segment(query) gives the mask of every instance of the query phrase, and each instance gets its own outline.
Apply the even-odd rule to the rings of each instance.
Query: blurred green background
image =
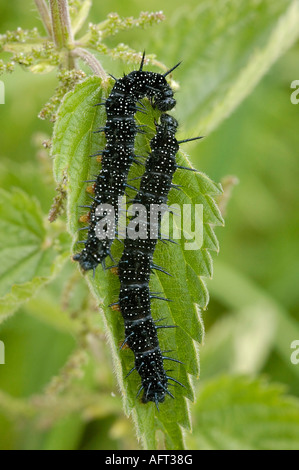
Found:
[[[298,44],[295,44],[278,60],[239,107],[200,143],[188,148],[192,164],[218,182],[229,174],[240,180],[233,190],[227,208],[225,228],[216,229],[221,251],[214,259],[214,279],[208,282],[211,302],[203,315],[206,328],[205,344],[201,348],[201,379],[195,382],[199,399],[191,408],[194,426],[192,437],[187,436],[187,444],[192,448],[253,448],[266,447],[299,448],[298,400],[299,392],[299,366],[291,363],[290,340],[299,340],[298,239],[299,223],[298,106],[290,104],[291,82],[299,77]],[[87,288],[80,279],[71,263],[67,263],[60,276],[0,326],[0,338],[6,345],[6,365],[0,365],[0,449],[132,449],[139,448],[130,421],[123,415],[109,351],[99,316],[88,298]],[[183,58],[183,63],[175,78],[180,84],[176,116],[181,123],[181,134],[190,137],[199,131],[202,110],[212,102],[213,76],[221,87],[233,80],[255,48],[261,46],[277,20],[292,2],[221,2],[235,30],[228,30],[212,5],[209,10],[210,16],[201,20],[200,26],[190,20],[195,10],[208,8],[206,2],[157,2],[115,0],[104,3],[94,1],[89,21],[100,22],[111,10],[126,16],[137,16],[141,10],[164,10],[166,22],[143,31],[133,30],[111,39],[112,46],[122,41],[139,50],[144,49],[169,65]],[[38,199],[46,216],[52,203],[55,187],[51,177],[49,156],[37,143],[51,134],[52,124],[37,119],[38,113],[57,85],[55,74],[34,75],[19,68],[11,75],[1,77],[6,87],[6,104],[0,106],[1,147],[0,181],[3,188],[19,187]],[[1,5],[0,31],[38,26],[42,30],[33,3],[12,0]],[[106,58],[102,62],[109,73],[119,74],[130,67]],[[94,325],[95,335],[84,336],[84,323]],[[274,384],[281,384],[292,398],[286,398]],[[191,105],[195,94],[203,96],[199,106]],[[86,312],[83,322],[77,320],[83,305]],[[246,442],[244,428],[255,437]],[[219,40],[226,54],[217,55]],[[180,26],[177,43],[171,40]],[[247,32],[239,38],[240,28]]]

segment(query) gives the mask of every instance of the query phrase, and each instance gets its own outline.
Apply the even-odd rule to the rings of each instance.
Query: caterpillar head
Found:
[[[155,101],[155,105],[160,111],[165,112],[170,110],[175,106],[176,102],[176,100],[172,97],[165,97],[167,98],[160,99],[156,99]]]
[[[163,366],[163,359],[158,346],[157,346],[150,351],[136,355],[135,366],[142,379],[142,385],[141,389],[143,390],[142,402],[147,403],[151,401],[157,403],[155,404],[164,402],[167,391],[167,383],[168,381]]]
[[[85,248],[81,252],[74,255],[73,258],[74,261],[78,261],[83,271],[93,270],[94,272],[100,262],[105,270],[105,259],[107,256],[111,256],[110,249],[110,243],[105,240],[101,241],[96,238],[92,238],[87,244],[86,242]]]
[[[93,270],[97,267],[98,263],[98,261],[89,253],[84,250],[82,250],[82,252],[74,255],[73,258],[74,261],[78,261],[83,271]]]
[[[161,124],[162,125],[170,132],[174,134],[176,133],[178,127],[178,123],[176,119],[171,116],[167,114],[163,114],[160,116],[160,120]]]
[[[176,101],[173,96],[173,91],[169,85],[167,83],[164,77],[163,76],[159,91],[155,94],[155,102],[154,100],[155,105],[160,111],[165,112],[170,110],[176,105]]]

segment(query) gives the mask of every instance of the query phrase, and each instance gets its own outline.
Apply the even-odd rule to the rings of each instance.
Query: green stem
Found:
[[[52,24],[52,33],[54,42],[56,46],[59,50],[65,51],[65,59],[63,64],[66,68],[70,70],[75,68],[75,62],[73,57],[70,53],[70,48],[73,48],[74,41],[70,18],[69,11],[68,0],[50,0],[50,8]]]
[[[72,52],[72,56],[81,58],[92,70],[93,72],[104,80],[108,78],[106,73],[99,61],[97,60],[95,56],[85,49],[77,47]]]
[[[47,5],[45,1],[46,0],[35,0],[35,3],[40,15],[42,21],[46,31],[49,37],[52,37],[52,29],[50,13]]]
[[[57,48],[62,49],[68,45],[73,44],[73,37],[70,19],[68,4],[67,0],[50,0],[50,7],[52,23],[52,29],[54,42]]]

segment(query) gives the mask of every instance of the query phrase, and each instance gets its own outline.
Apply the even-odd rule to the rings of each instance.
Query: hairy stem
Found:
[[[61,48],[73,43],[73,36],[70,19],[68,4],[67,0],[50,0],[50,8],[52,21],[52,25],[53,37],[56,47]]]
[[[95,57],[95,56],[85,49],[77,47],[72,52],[72,56],[81,58],[92,70],[93,72],[104,80],[106,80],[108,77],[105,71],[100,63]]]
[[[70,52],[70,45],[72,48],[74,41],[73,34],[71,25],[68,2],[67,0],[50,0],[50,8],[52,24],[52,29],[53,39],[55,44],[58,49],[65,51],[64,60],[63,66],[70,70],[75,68],[75,62]]]
[[[52,37],[52,27],[50,13],[48,7],[48,6],[45,1],[46,0],[35,0],[35,3],[40,15],[42,21],[46,31],[49,37]]]

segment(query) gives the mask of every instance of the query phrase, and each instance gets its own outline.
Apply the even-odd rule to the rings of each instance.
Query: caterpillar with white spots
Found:
[[[98,104],[105,106],[107,117],[106,125],[97,132],[104,132],[106,137],[106,147],[95,155],[101,156],[101,171],[95,180],[90,180],[94,185],[94,194],[91,205],[85,206],[90,210],[87,218],[89,225],[80,229],[88,231],[86,240],[79,242],[84,244],[83,250],[73,256],[74,261],[78,261],[83,271],[95,270],[99,263],[105,268],[105,261],[108,255],[112,260],[111,251],[112,240],[117,237],[117,229],[119,217],[118,210],[118,201],[124,194],[125,190],[128,186],[127,179],[132,163],[140,163],[134,152],[135,137],[138,132],[143,133],[144,129],[136,124],[134,116],[138,110],[144,113],[144,109],[140,100],[145,97],[150,99],[154,107],[163,112],[171,109],[175,106],[176,102],[173,96],[173,91],[167,82],[165,77],[180,64],[178,64],[164,74],[147,71],[143,71],[144,59],[144,54],[139,70],[132,72],[116,81],[106,102]],[[96,210],[98,205],[108,205],[114,209],[115,223],[115,230],[112,236],[99,238],[96,229],[97,225],[107,213],[98,214]]]
[[[173,187],[177,187],[172,182],[173,175],[177,168],[181,168],[193,171],[193,169],[181,167],[176,162],[176,155],[179,149],[179,143],[175,137],[178,125],[177,121],[171,116],[163,113],[160,117],[160,124],[156,125],[156,134],[150,142],[151,152],[148,157],[144,174],[141,178],[140,187],[134,199],[133,204],[138,212],[141,206],[146,209],[146,218],[139,223],[139,233],[143,235],[136,238],[135,228],[128,225],[127,234],[124,244],[124,250],[118,265],[118,271],[120,282],[120,288],[119,301],[114,305],[118,305],[124,319],[125,333],[124,343],[133,351],[135,358],[135,365],[127,375],[128,377],[135,369],[141,377],[141,384],[138,395],[143,391],[142,403],[153,401],[159,410],[159,403],[164,402],[166,394],[173,398],[173,394],[168,390],[172,382],[181,383],[167,373],[164,367],[164,361],[172,361],[180,363],[180,361],[168,356],[160,349],[157,332],[161,328],[173,328],[175,325],[159,325],[153,320],[151,312],[151,299],[168,300],[154,293],[150,292],[149,283],[152,270],[156,269],[167,274],[162,268],[153,263],[153,256],[158,239],[161,239],[161,214],[153,225],[150,221],[151,208],[155,205],[167,204],[169,190]],[[152,238],[153,229],[156,234],[156,238]]]

